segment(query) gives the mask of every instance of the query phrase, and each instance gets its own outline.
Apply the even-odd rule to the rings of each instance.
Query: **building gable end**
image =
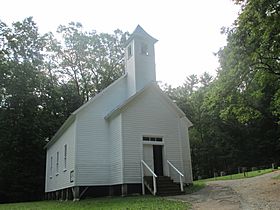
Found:
[[[116,116],[121,112],[128,106],[129,106],[132,101],[136,100],[139,96],[143,94],[151,88],[157,92],[162,98],[165,103],[177,114],[179,118],[183,118],[186,123],[187,127],[193,126],[192,125],[192,124],[187,118],[182,110],[165,94],[155,83],[151,83],[141,90],[132,96],[122,104],[121,104],[113,110],[107,114],[104,118],[105,120],[109,120],[111,118]]]

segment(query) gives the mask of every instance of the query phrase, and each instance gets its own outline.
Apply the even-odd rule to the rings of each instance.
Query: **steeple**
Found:
[[[125,45],[125,47],[130,43],[133,38],[137,37],[141,37],[146,39],[153,43],[153,44],[157,42],[158,40],[153,37],[146,32],[140,25],[136,25],[138,26],[136,28],[127,41]]]
[[[125,65],[126,71],[128,75],[128,95],[130,96],[134,94],[143,88],[148,84],[156,81],[155,62],[155,58],[154,45],[158,40],[149,35],[139,24],[127,41],[125,45]]]

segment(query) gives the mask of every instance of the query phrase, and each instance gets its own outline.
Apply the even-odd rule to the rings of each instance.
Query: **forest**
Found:
[[[118,78],[124,73],[124,52],[123,45],[130,34],[117,29],[111,34],[84,30],[82,24],[73,22],[58,27],[56,34],[50,33],[40,34],[37,26],[31,16],[10,26],[0,20],[0,162],[1,166],[0,175],[0,202],[11,202],[43,199],[44,192],[45,158],[44,146],[71,113],[97,94]],[[222,33],[227,35],[227,45],[221,48],[216,54],[219,59],[220,66],[215,76],[211,75],[206,72],[202,75],[187,75],[185,82],[181,86],[174,88],[167,84],[160,86],[184,112],[194,125],[189,132],[190,137],[193,173],[194,179],[212,177],[214,173],[224,172],[228,174],[237,172],[239,167],[245,167],[249,170],[253,167],[270,167],[272,163],[280,164],[280,23],[279,15],[280,5],[278,0],[256,0],[240,1],[235,2],[241,5],[242,9],[236,21],[228,28],[222,28]]]

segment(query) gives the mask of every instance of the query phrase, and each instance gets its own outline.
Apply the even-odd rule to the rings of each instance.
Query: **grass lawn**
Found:
[[[204,181],[198,180],[199,181],[195,181],[194,180],[193,185],[186,187],[186,188],[185,190],[186,194],[190,194],[195,192],[198,191],[206,186],[206,183]]]
[[[181,210],[190,209],[190,206],[185,203],[177,201],[170,201],[160,197],[146,196],[135,196],[131,197],[124,197],[102,198],[90,199],[82,200],[78,202],[68,201],[50,201],[28,202],[24,203],[4,204],[0,204],[0,210],[82,210],[97,209],[104,210],[111,209],[109,210],[122,209],[120,210],[139,209],[172,209]]]
[[[280,175],[279,175],[275,177],[272,178],[275,179],[280,179]]]
[[[229,180],[238,179],[249,178],[262,175],[276,170],[268,169],[263,169],[265,170],[260,170],[248,172],[247,172],[245,177],[244,174],[245,173],[234,174],[220,177],[197,180],[193,182],[193,185],[187,187],[185,191],[186,191],[186,194],[190,194],[195,192],[198,191],[206,186],[206,182],[208,181]],[[280,175],[275,177],[273,178],[275,179],[280,179]],[[279,168],[278,169],[279,171]]]
[[[244,173],[232,174],[233,175],[221,176],[213,178],[205,179],[199,181],[201,181],[205,182],[209,181],[222,180],[229,180],[238,179],[249,178],[262,175],[273,171],[275,170],[269,169],[266,169],[262,170],[258,170],[254,171],[246,172],[246,176],[244,176]]]

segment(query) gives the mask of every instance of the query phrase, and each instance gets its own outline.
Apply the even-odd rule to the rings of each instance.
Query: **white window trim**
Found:
[[[66,143],[64,146],[64,167],[63,172],[66,172],[67,170],[67,161],[68,147]]]
[[[59,174],[59,152],[57,152],[56,155],[56,176],[60,175]]]
[[[148,141],[143,141],[143,144],[152,145],[164,145],[164,142]]]
[[[53,158],[51,155],[50,160],[50,174],[49,178],[52,179],[53,169]]]
[[[130,44],[127,48],[127,59],[129,60],[133,55],[133,53],[132,44]]]
[[[142,136],[142,143],[148,145],[164,145],[164,136],[155,134],[146,134]],[[162,138],[162,141],[145,141],[144,142],[143,137],[156,138]]]
[[[149,56],[149,48],[148,44],[143,42],[143,44],[142,42],[140,46],[141,54],[142,55]]]
[[[75,178],[74,170],[71,170],[70,173],[70,183],[73,183]]]

